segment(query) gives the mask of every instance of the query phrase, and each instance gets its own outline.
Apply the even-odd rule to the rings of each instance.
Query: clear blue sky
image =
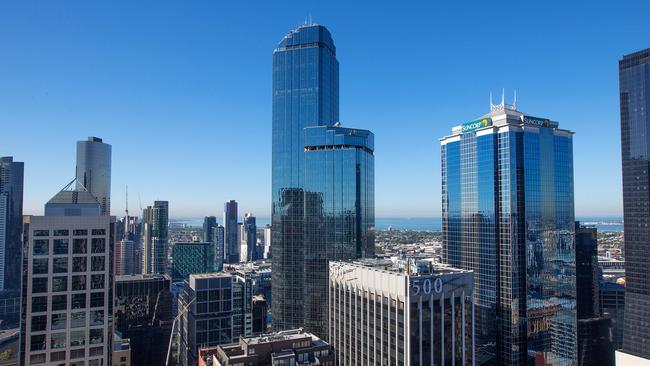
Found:
[[[144,206],[156,199],[169,200],[172,217],[193,217],[221,213],[225,199],[238,199],[241,211],[251,211],[262,218],[270,214],[271,55],[282,36],[311,14],[314,22],[327,26],[333,34],[340,64],[340,114],[343,125],[370,129],[376,134],[376,215],[394,217],[437,216],[440,212],[440,162],[438,138],[449,133],[451,127],[487,112],[490,91],[498,97],[503,87],[509,99],[516,88],[520,109],[530,114],[549,117],[574,132],[576,215],[619,215],[621,210],[620,142],[617,61],[622,55],[650,46],[649,3],[644,1],[571,2],[567,1],[469,2],[391,2],[387,4],[326,1],[173,1],[5,1],[0,3],[0,155],[11,155],[25,163],[25,213],[42,213],[42,205],[74,176],[76,140],[97,135],[113,145],[112,214],[121,214],[124,207],[124,186],[129,184],[130,208],[137,211],[139,196]]]

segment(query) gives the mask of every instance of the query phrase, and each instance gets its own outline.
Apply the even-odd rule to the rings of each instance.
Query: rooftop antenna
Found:
[[[490,109],[492,109],[493,103],[493,96],[491,90],[490,92]]]
[[[514,102],[513,106],[516,111],[517,108],[517,92],[515,88],[514,93]]]
[[[140,194],[138,194],[139,202],[139,208],[141,212],[142,210],[142,205],[141,198]]]
[[[309,24],[310,26],[313,25],[312,21],[312,17],[310,12],[309,15]]]
[[[129,212],[128,207],[128,185],[126,185],[126,200],[125,213],[128,221]]]
[[[505,88],[502,88],[502,95],[501,106],[504,107],[505,107]]]

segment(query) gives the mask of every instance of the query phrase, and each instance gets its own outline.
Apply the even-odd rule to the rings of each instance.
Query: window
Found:
[[[88,366],[101,366],[101,360],[97,359],[92,359],[94,360],[89,360]]]
[[[45,293],[49,290],[47,288],[48,286],[48,279],[46,278],[33,278],[32,281],[32,293]]]
[[[33,241],[33,255],[48,255],[49,253],[49,240],[45,239],[39,239]]]
[[[44,335],[32,335],[30,339],[30,351],[36,351],[45,350],[46,348],[46,335],[42,334]]]
[[[70,346],[72,347],[85,345],[85,330],[76,330],[70,332]],[[77,350],[81,353],[77,352],[76,357],[72,354],[76,351],[71,351],[71,358],[77,358],[84,357],[85,353],[83,349],[81,350]]]
[[[40,354],[30,355],[30,364],[44,364],[46,359],[46,354],[44,353]]]
[[[102,274],[91,275],[91,289],[103,289],[104,287],[105,280],[105,276],[106,275]]]
[[[64,329],[66,328],[67,318],[66,313],[61,313],[59,314],[52,314],[51,327],[52,330],[60,329]]]
[[[84,327],[86,322],[85,312],[76,312],[71,314],[71,328],[75,328]]]
[[[86,257],[77,257],[73,258],[73,263],[72,272],[86,272],[87,268],[87,261]]]
[[[68,271],[68,258],[66,257],[64,258],[53,258],[53,273],[67,273]]]
[[[53,295],[52,298],[52,311],[65,310],[67,310],[67,295]]]
[[[105,238],[93,238],[92,241],[92,253],[105,253]]]
[[[73,239],[73,254],[86,254],[87,252],[87,239],[83,238],[85,239],[75,238],[77,239]]]
[[[105,258],[102,256],[93,256],[92,259],[91,270],[94,271],[104,271],[105,269]]]
[[[61,277],[53,277],[52,282],[52,292],[60,292],[67,291],[67,280],[68,280],[67,276],[63,276]]]
[[[71,301],[72,309],[85,309],[86,307],[86,293],[83,293],[79,294],[72,294],[72,299]]]
[[[62,333],[52,333],[51,336],[51,348],[55,349],[58,348],[65,348],[66,344],[66,333],[64,332]]]
[[[67,255],[68,253],[68,239],[54,239],[53,242],[53,254],[56,255]]]
[[[65,229],[60,229],[58,230],[54,230],[53,236],[68,236],[69,234],[69,230]]]
[[[57,352],[52,352],[50,355],[50,360],[53,361],[65,361],[66,353],[65,351],[61,351]]]
[[[103,329],[90,329],[90,344],[96,344],[103,343],[103,338],[104,340],[103,333]]]
[[[76,236],[84,236],[88,235],[88,230],[82,229],[76,229],[73,231],[73,235]]]
[[[49,235],[49,230],[34,230],[33,232],[33,236],[36,237],[50,236]]]
[[[89,355],[90,357],[95,356],[102,356],[104,351],[103,347],[99,346],[101,347],[94,347],[89,349]]]
[[[102,292],[97,292],[95,293],[91,293],[91,307],[103,307],[104,305],[104,293]]]
[[[46,330],[47,322],[47,316],[45,315],[39,315],[37,316],[32,316],[31,323],[31,331],[33,332],[40,331],[44,331]]]
[[[33,274],[47,274],[48,272],[48,260],[47,258],[43,258],[41,259],[33,259]]]
[[[34,296],[36,297],[32,297],[32,312],[34,313],[47,311],[47,297],[45,296]]]
[[[104,312],[105,311],[101,310],[90,311],[90,326],[104,325]]]
[[[106,235],[106,233],[105,229],[93,229],[92,231],[92,235]]]
[[[84,275],[75,275],[77,276],[72,276],[72,291],[78,291],[85,290],[86,288],[86,276]]]

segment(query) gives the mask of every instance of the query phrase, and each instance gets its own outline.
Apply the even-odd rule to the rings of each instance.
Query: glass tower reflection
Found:
[[[369,131],[331,126],[333,127],[305,127],[305,171],[304,182],[305,218],[304,275],[303,296],[304,326],[306,330],[328,340],[328,301],[329,261],[354,259],[374,255],[374,135]]]
[[[274,330],[303,327],[304,215],[304,128],[310,126],[331,126],[339,120],[339,97],[338,93],[339,73],[335,47],[329,31],[324,26],[308,24],[300,26],[289,32],[280,42],[273,54],[272,121],[272,251],[273,260],[272,287],[274,299],[272,306]]]
[[[499,105],[491,105],[491,112],[476,121],[466,123],[453,129],[453,134],[441,139],[442,175],[442,220],[445,260],[453,266],[471,270],[475,272],[476,331],[477,363],[485,365],[523,365],[527,364],[576,365],[576,312],[572,132],[558,128],[557,122],[525,115],[503,102]]]

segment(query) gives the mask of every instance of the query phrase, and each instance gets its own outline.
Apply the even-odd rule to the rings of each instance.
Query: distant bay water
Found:
[[[441,217],[396,218],[378,217],[375,220],[376,228],[380,230],[386,230],[390,228],[397,230],[432,231],[441,231]],[[623,227],[622,218],[618,217],[577,217],[576,219],[591,226],[595,226],[600,231],[622,231]],[[171,219],[172,222],[185,224],[196,227],[201,227],[203,222],[203,218],[190,218],[186,219]],[[256,222],[257,226],[262,227],[270,223],[270,218],[261,217],[257,217]]]

